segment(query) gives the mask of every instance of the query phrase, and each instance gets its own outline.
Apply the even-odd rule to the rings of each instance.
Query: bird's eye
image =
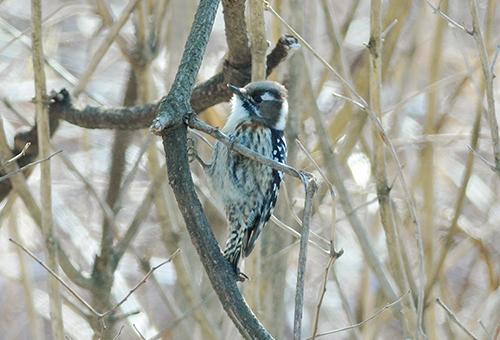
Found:
[[[262,102],[263,100],[260,96],[256,96],[254,99],[254,101],[258,104]]]

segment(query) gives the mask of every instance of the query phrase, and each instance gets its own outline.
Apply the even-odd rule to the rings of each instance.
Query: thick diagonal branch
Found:
[[[160,104],[157,117],[150,128],[152,132],[162,137],[166,158],[169,180],[193,244],[198,253],[213,287],[226,311],[244,338],[249,339],[272,339],[246,304],[236,284],[236,277],[229,263],[223,256],[216,240],[211,230],[196,193],[190,171],[187,152],[187,128],[184,123],[188,116],[193,113],[189,103],[194,84],[210,34],[219,1],[215,0],[201,0],[185,48],[180,66],[171,90],[165,99]]]

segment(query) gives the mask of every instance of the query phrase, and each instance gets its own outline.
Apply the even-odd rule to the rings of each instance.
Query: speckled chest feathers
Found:
[[[213,151],[210,165],[206,168],[206,172],[212,192],[224,207],[229,224],[229,234],[224,253],[238,274],[238,263],[241,256],[245,257],[250,254],[261,231],[273,212],[278,195],[283,173],[244,156],[230,149],[218,141]],[[222,132],[235,141],[266,157],[282,163],[286,163],[287,149],[283,133],[288,112],[288,105],[286,99],[286,89],[278,83],[267,81],[251,83],[242,89],[230,86],[234,94],[232,112]]]

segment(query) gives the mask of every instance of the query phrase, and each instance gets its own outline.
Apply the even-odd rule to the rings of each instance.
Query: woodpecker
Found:
[[[254,248],[257,238],[273,212],[279,192],[280,185],[283,177],[283,173],[244,156],[217,141],[214,147],[210,163],[205,169],[211,190],[214,195],[223,205],[229,225],[229,233],[224,252],[225,257],[229,260],[237,276],[239,281],[244,281],[246,276],[239,272],[238,264],[241,257],[248,257]],[[266,157],[282,163],[286,163],[287,153],[287,147],[283,132],[288,114],[287,89],[282,85],[272,81],[253,82],[242,88],[228,85],[234,95],[232,101],[232,111],[222,131],[233,140]]]

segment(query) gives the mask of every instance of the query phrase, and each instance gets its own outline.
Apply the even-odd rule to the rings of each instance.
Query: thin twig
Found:
[[[172,259],[182,251],[179,248],[177,251],[172,254],[169,258],[156,266],[152,267],[151,269],[146,275],[136,286],[132,288],[126,296],[114,307],[101,315],[101,318],[103,318],[107,315],[112,313],[118,309],[118,307],[122,305],[140,286],[147,282],[148,278],[152,275],[154,271],[166,264],[172,261]]]
[[[283,197],[284,197],[288,208],[292,216],[292,217],[299,226],[302,227],[302,220],[301,220],[293,209],[294,205],[295,207],[296,200],[293,201],[295,202],[291,202],[288,193],[286,185],[283,185],[283,190],[284,194]]]
[[[337,333],[355,328],[361,327],[362,326],[387,310],[391,308],[400,302],[407,296],[411,293],[408,290],[407,292],[395,301],[385,306],[380,310],[367,319],[357,324],[346,327],[331,331],[325,332],[326,333],[317,334],[316,337],[319,337],[331,334]],[[313,338],[311,337],[308,338],[304,340],[310,340]]]
[[[471,152],[472,153],[477,157],[483,161],[492,171],[496,171],[496,172],[500,171],[500,170],[496,168],[494,164],[491,163],[478,153],[469,145],[467,146]]]
[[[489,339],[490,340],[494,340],[492,336],[489,332],[481,319],[478,320],[478,321],[481,326],[485,332]]]
[[[300,233],[299,233],[289,226],[277,218],[273,215],[271,217],[271,221],[272,221],[279,227],[289,233],[294,237],[299,240],[301,237]],[[328,256],[330,256],[330,252],[326,250],[319,245],[310,239],[308,240],[311,245],[322,253]]]
[[[478,340],[478,338],[463,325],[453,312],[438,298],[437,297],[436,301],[446,312],[452,321],[456,323],[468,336],[472,339]]]
[[[398,22],[397,18],[396,20],[395,18],[386,28],[382,33],[381,31],[381,35],[382,41],[385,37],[390,31]]]
[[[122,330],[123,330],[124,326],[122,326],[117,334],[113,339],[113,340],[117,340],[121,334]],[[135,325],[134,326],[135,328]]]
[[[28,164],[4,176],[0,177],[0,182],[5,180],[13,176],[18,173],[23,171],[30,167],[46,161],[53,157],[54,156],[64,151],[61,149],[46,157],[44,158],[34,162]],[[6,163],[5,163],[4,166],[8,164]],[[27,145],[30,143],[26,144]]]
[[[477,9],[477,5],[475,0],[468,0],[473,26],[472,36],[475,39],[483,72],[485,85],[485,90],[488,107],[486,111],[489,124],[495,162],[495,168],[500,170],[500,140],[498,124],[495,112],[495,104],[493,86],[493,79],[489,59],[478,16]],[[500,176],[500,171],[497,171],[497,175]]]
[[[434,13],[436,13],[443,17],[445,19],[451,24],[456,27],[468,34],[473,34],[463,26],[459,24],[451,18],[444,13],[438,8],[433,5],[429,0],[426,0],[427,4],[433,9]]]
[[[313,199],[318,186],[316,182],[313,178],[307,179],[306,188],[305,205],[304,209],[303,228],[301,236],[300,245],[298,264],[296,289],[295,302],[294,321],[293,340],[301,340],[303,306],[304,300],[305,277],[307,254],[307,250],[310,226],[312,217],[313,207]]]
[[[264,5],[266,10],[270,11],[281,23],[287,27],[290,31],[299,41],[302,44],[326,67],[350,90],[353,95],[357,96],[360,100],[360,102],[356,102],[352,100],[357,105],[362,108],[366,109],[368,106],[362,97],[357,94],[356,90],[345,80],[343,78],[333,67],[312,48],[289,24],[279,15],[267,1],[264,1]]]
[[[500,51],[500,45],[497,45],[497,47],[494,58],[492,62],[492,64],[490,70],[491,73],[493,78],[497,77],[496,76],[494,73],[494,69],[496,65],[497,61]]]
[[[27,149],[31,146],[31,142],[27,142],[29,143],[26,143],[22,151],[17,155],[8,160],[2,165],[0,166],[0,170],[2,169],[9,164],[15,161],[24,156],[25,156]],[[1,177],[0,180],[1,182]]]
[[[188,117],[187,123],[189,127],[206,133],[215,138],[230,148],[247,157],[260,163],[268,166],[276,170],[281,171],[286,174],[302,180],[305,177],[310,178],[313,176],[303,171],[297,170],[289,166],[279,162],[277,162],[254,151],[237,142],[235,142],[225,135],[217,128],[215,128],[201,121],[193,114]]]
[[[328,281],[330,271],[333,265],[338,258],[343,255],[344,251],[345,250],[341,249],[337,253],[334,249],[333,244],[333,240],[332,242],[330,251],[331,255],[326,268],[325,273],[321,287],[319,300],[317,304],[313,325],[313,334],[312,339],[315,340],[318,327],[318,325],[320,312],[323,300],[326,293],[326,289]]]
[[[38,263],[49,273],[63,285],[75,298],[79,301],[92,313],[97,316],[102,315],[99,313],[82,298],[68,285],[51,269],[42,261],[36,257],[33,253],[13,239],[9,237],[9,241],[10,241],[18,246]]]
[[[321,169],[312,156],[298,139],[294,139],[297,144],[308,158],[321,175],[324,180],[328,185],[329,189],[331,193],[334,193],[334,187],[332,183],[331,183],[322,169]]]
[[[134,323],[133,326],[133,327],[138,334],[142,340],[146,340],[146,339],[141,333],[138,329]]]
[[[151,269],[139,283],[129,291],[129,293],[117,304],[113,308],[102,314],[98,312],[89,304],[82,298],[67,284],[53,271],[42,261],[36,257],[33,253],[19,243],[13,239],[9,237],[9,241],[10,241],[20,247],[24,251],[38,263],[59,282],[79,301],[92,313],[100,319],[102,319],[106,316],[116,311],[140,286],[144,284],[153,273],[156,270],[167,263],[171,262],[172,260],[181,250],[179,249],[175,252],[166,260],[156,266],[152,267]]]

